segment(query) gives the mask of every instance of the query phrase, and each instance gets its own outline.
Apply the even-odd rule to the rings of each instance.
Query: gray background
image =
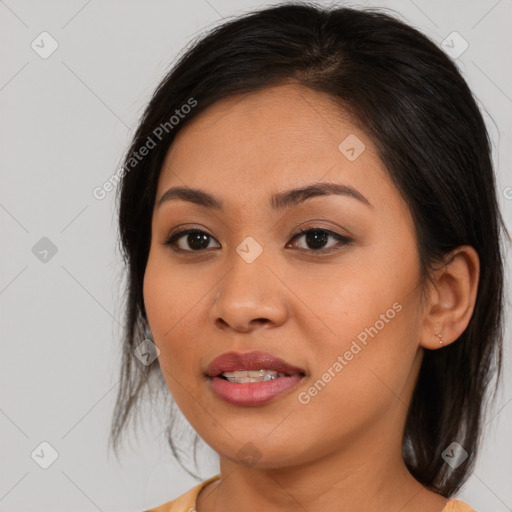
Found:
[[[106,454],[107,436],[118,381],[120,320],[122,315],[118,292],[124,280],[117,249],[113,191],[100,201],[92,196],[93,187],[101,186],[117,169],[146,101],[180,50],[194,37],[226,17],[270,3],[258,1],[210,0],[174,1],[37,1],[0,0],[0,38],[1,170],[0,220],[2,229],[2,270],[0,285],[2,350],[0,419],[1,437],[0,510],[5,511],[96,511],[138,511],[171,499],[198,483],[175,463],[165,445],[161,423],[150,424],[119,464]],[[511,135],[512,131],[511,1],[398,1],[385,2],[350,2],[350,6],[384,6],[396,10],[400,16],[439,43],[456,30],[470,45],[456,61],[482,106],[493,143],[500,199],[509,230],[512,211]],[[512,435],[512,398],[510,333],[507,329],[505,381],[487,421],[485,443],[475,471],[459,495],[481,511],[512,511]],[[30,455],[46,440],[59,455],[49,469],[42,469]],[[46,30],[58,44],[57,50],[45,60],[30,46]],[[202,477],[207,478],[218,470],[213,452],[206,448]],[[58,251],[53,255],[48,240],[39,241],[45,236]],[[45,40],[44,49],[50,49],[50,39]],[[512,264],[507,254],[508,276]],[[510,277],[506,289],[510,297]]]

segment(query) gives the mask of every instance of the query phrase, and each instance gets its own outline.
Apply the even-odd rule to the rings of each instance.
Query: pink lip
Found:
[[[296,386],[305,377],[299,373],[288,377],[281,377],[273,380],[240,384],[241,383],[232,383],[219,377],[210,378],[211,382],[211,388],[216,395],[221,399],[231,404],[239,406],[255,406],[262,405],[272,400],[285,393]]]
[[[305,371],[265,352],[254,351],[246,353],[227,352],[217,357],[208,365],[206,373],[209,378],[211,388],[217,397],[231,404],[241,406],[256,406],[264,404],[282,395],[296,386],[305,376]],[[282,373],[286,373],[288,376],[262,382],[244,383],[232,383],[218,376],[222,372],[241,370],[258,370],[260,369],[272,370]]]

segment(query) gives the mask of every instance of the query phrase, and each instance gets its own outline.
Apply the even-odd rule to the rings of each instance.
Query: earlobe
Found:
[[[420,346],[427,349],[439,349],[456,341],[464,331],[468,325],[475,307],[480,271],[479,257],[475,249],[470,246],[461,246],[446,256],[444,265],[432,272],[432,284],[429,291],[428,300],[423,311],[423,324],[420,339]]]

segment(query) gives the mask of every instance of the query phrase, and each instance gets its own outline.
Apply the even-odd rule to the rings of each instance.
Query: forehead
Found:
[[[329,96],[295,84],[289,84],[264,89],[257,92],[232,97],[219,101],[203,111],[179,132],[168,152],[160,176],[158,196],[172,185],[208,188],[216,196],[225,197],[231,191],[235,199],[242,201],[242,196],[267,197],[270,192],[325,180],[348,184],[365,190],[365,194],[371,202],[376,189],[383,192],[383,182],[393,189],[384,166],[378,157],[372,141]]]

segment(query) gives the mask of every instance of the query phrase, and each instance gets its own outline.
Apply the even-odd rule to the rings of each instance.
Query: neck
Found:
[[[211,484],[211,489],[199,495],[196,507],[198,512],[208,512],[230,510],[279,510],[284,512],[302,510],[321,510],[325,512],[366,512],[370,510],[399,510],[403,512],[440,512],[446,503],[447,499],[426,489],[412,477],[403,461],[401,440],[394,439],[385,432],[379,431],[379,424],[367,434],[339,449],[300,464],[270,468],[250,468],[223,457],[220,461],[221,479]]]

